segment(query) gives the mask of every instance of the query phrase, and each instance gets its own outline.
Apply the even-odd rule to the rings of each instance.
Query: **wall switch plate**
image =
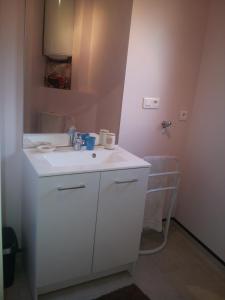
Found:
[[[158,109],[160,106],[160,98],[152,97],[150,98],[146,97],[144,98],[143,99],[143,108],[146,109]]]
[[[184,110],[181,110],[179,113],[179,120],[182,121],[186,121],[188,117],[188,111]]]

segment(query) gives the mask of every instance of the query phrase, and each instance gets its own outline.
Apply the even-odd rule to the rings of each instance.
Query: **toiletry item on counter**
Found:
[[[86,138],[90,136],[90,134],[88,133],[80,133],[80,136],[82,140],[82,145],[81,149],[84,150],[86,150]]]
[[[111,150],[115,148],[115,133],[106,133],[105,138],[105,142],[104,146],[106,149],[110,149]]]
[[[51,144],[47,144],[43,145],[40,145],[36,147],[39,152],[46,153],[55,151],[56,147]]]
[[[85,142],[86,137],[87,137],[91,135],[88,133],[80,133],[80,135],[83,141],[84,140]]]
[[[83,150],[82,149],[83,141],[80,133],[78,133],[74,141],[73,146],[74,150],[77,151]]]
[[[99,134],[95,133],[91,133],[89,134],[91,137],[95,137],[95,145],[99,145]]]
[[[96,137],[92,136],[87,136],[86,139],[86,149],[89,150],[94,150],[95,145]]]
[[[103,129],[101,129],[99,133],[99,144],[104,146],[105,144],[105,142],[106,134],[109,133],[109,130]]]

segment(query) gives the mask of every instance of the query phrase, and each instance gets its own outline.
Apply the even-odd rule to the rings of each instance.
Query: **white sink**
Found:
[[[98,165],[107,163],[108,164],[112,163],[123,162],[127,160],[123,157],[117,152],[113,150],[97,149],[98,150],[88,151],[73,151],[57,152],[53,152],[45,154],[44,153],[44,158],[54,167],[60,167],[79,166],[94,165]]]
[[[92,172],[114,170],[135,168],[148,167],[148,169],[150,164],[116,145],[115,150],[108,150],[98,147],[97,147],[92,151],[75,151],[71,148],[67,147],[59,148],[55,151],[50,153],[42,153],[38,151],[34,148],[28,149],[24,149],[25,154],[32,164],[36,172],[40,177],[45,176],[49,176],[67,174],[71,174],[88,172]]]

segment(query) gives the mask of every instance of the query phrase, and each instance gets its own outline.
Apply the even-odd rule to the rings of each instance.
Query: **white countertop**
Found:
[[[49,154],[39,152],[36,148],[28,149],[23,149],[25,156],[30,162],[39,177],[80,173],[93,172],[114,170],[121,169],[139,168],[146,167],[146,168],[151,167],[149,163],[125,150],[118,146],[114,150],[107,150],[97,147],[92,151],[83,151],[85,155],[92,155],[94,152],[98,157],[103,154],[107,154],[106,151],[109,151],[110,155],[116,159],[105,159],[99,163],[93,163],[93,160],[91,163],[79,164],[77,163],[73,165],[73,163],[64,165],[60,164],[59,159],[56,165],[52,164],[50,160],[46,159],[46,157],[52,157],[47,155]],[[68,147],[61,148],[61,147],[54,152],[53,157],[60,153],[60,157],[73,154],[75,152],[72,148]],[[82,155],[81,153],[78,155]],[[119,157],[119,159],[116,158]]]

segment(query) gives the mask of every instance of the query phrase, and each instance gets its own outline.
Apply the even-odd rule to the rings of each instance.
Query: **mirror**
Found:
[[[66,132],[70,126],[75,126],[80,132],[98,132],[102,127],[118,134],[119,128],[126,64],[130,26],[132,7],[133,0],[26,0],[25,54],[24,121],[24,133],[47,133]],[[63,15],[68,14],[63,22]]]

